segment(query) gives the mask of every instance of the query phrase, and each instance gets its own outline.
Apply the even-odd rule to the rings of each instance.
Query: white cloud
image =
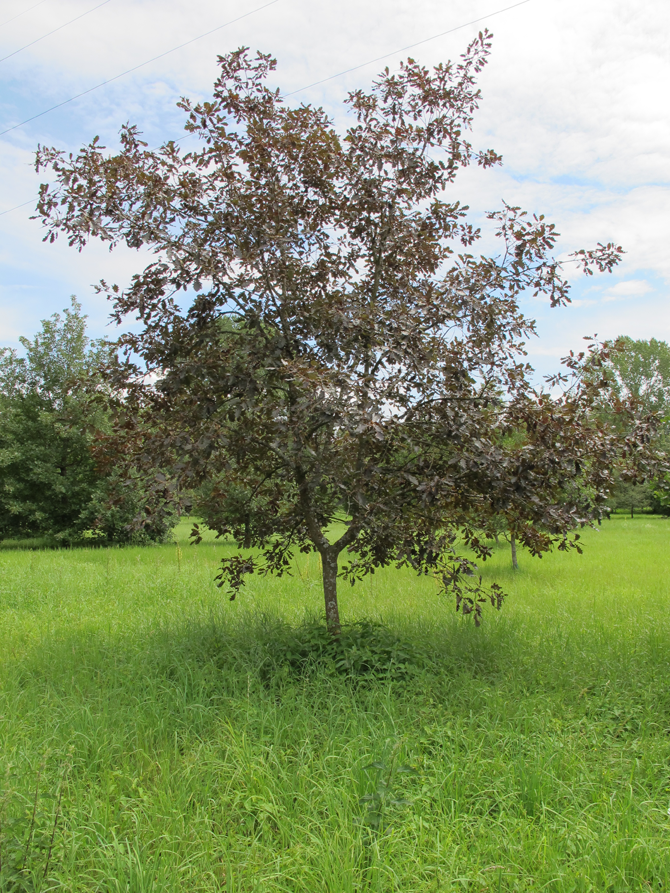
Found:
[[[495,33],[493,56],[481,79],[483,99],[475,121],[473,143],[502,151],[505,165],[500,171],[467,171],[453,194],[469,203],[475,213],[499,206],[501,199],[547,215],[561,232],[560,253],[612,240],[626,249],[616,280],[590,279],[588,288],[575,276],[574,305],[551,316],[537,303],[529,304],[538,320],[543,356],[559,356],[593,330],[607,337],[626,332],[637,337],[670,337],[669,302],[662,286],[670,279],[670,180],[670,118],[664,113],[670,68],[666,37],[670,26],[670,3],[653,0],[642,6],[632,0],[533,0],[520,7],[418,47],[410,53],[428,65],[457,56],[482,26]],[[216,74],[215,56],[243,44],[276,54],[280,64],[274,80],[286,93],[504,6],[488,0],[455,0],[447,6],[437,0],[321,0],[283,0],[0,138],[0,212],[34,196],[39,180],[31,170],[32,154],[38,141],[73,150],[96,133],[113,146],[120,123],[137,120],[152,144],[181,134],[182,119],[174,103],[183,94],[206,97]],[[243,0],[242,4],[207,0],[185,5],[167,0],[113,0],[98,10],[1,64],[0,130],[97,83],[262,4],[263,0]],[[123,283],[140,262],[134,252],[109,253],[99,244],[78,254],[61,241],[54,246],[42,244],[40,226],[28,220],[30,207],[0,217],[0,305],[5,321],[0,340],[11,341],[18,331],[32,333],[42,318],[67,304],[69,294],[77,293],[101,334],[108,310],[90,287],[102,277]],[[50,0],[1,29],[0,57],[95,5],[95,0]],[[378,62],[298,94],[289,101],[322,103],[339,124],[346,122],[341,103],[348,89],[367,85],[384,63]],[[17,0],[5,8],[4,19],[22,10]],[[653,278],[653,292],[639,285]],[[392,67],[407,52],[387,60]]]
[[[597,303],[596,301],[584,299],[575,299],[571,301],[571,307],[575,308],[592,306]]]
[[[627,280],[618,283],[607,290],[602,299],[603,303],[626,300],[636,297],[642,296],[652,290],[652,286],[646,280]]]

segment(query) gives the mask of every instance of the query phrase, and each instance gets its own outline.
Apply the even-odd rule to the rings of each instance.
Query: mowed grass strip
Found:
[[[539,560],[520,553],[520,570],[514,574],[506,546],[481,568],[486,578],[500,582],[510,595],[500,614],[487,610],[481,629],[456,614],[432,578],[389,569],[340,592],[344,620],[368,618],[381,622],[416,660],[406,674],[349,677],[318,663],[299,673],[286,657],[322,607],[317,561],[300,556],[292,579],[253,578],[233,604],[212,582],[219,558],[232,546],[211,541],[188,547],[182,525],[178,545],[148,548],[0,552],[0,746],[5,767],[0,812],[4,881],[6,890],[139,891],[506,891],[670,891],[670,522],[661,518],[616,518],[585,534],[585,555],[555,553]],[[374,795],[380,781],[389,783],[383,799],[362,799]]]

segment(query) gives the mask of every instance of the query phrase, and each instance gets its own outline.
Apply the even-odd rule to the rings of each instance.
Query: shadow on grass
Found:
[[[670,709],[670,695],[662,695],[654,684],[666,652],[639,648],[633,657],[625,641],[608,643],[607,649],[587,634],[532,636],[530,625],[500,615],[477,628],[461,615],[446,615],[438,622],[421,619],[382,623],[365,620],[345,625],[341,636],[334,640],[319,620],[309,616],[295,626],[267,613],[250,613],[234,618],[222,611],[113,633],[97,629],[47,636],[26,655],[4,662],[5,712],[37,717],[54,727],[43,734],[65,741],[72,733],[84,741],[91,761],[101,749],[109,748],[118,736],[152,746],[173,736],[206,737],[224,719],[232,723],[234,715],[245,727],[251,714],[262,715],[275,704],[289,711],[291,703],[302,703],[317,723],[324,720],[335,703],[348,704],[347,709],[379,709],[380,702],[411,713],[421,704],[436,703],[454,715],[470,716],[495,704],[506,715],[544,710],[551,701],[554,710],[590,717],[627,735],[630,721],[644,708],[658,724]]]
[[[343,624],[341,635],[333,637],[319,619],[308,616],[293,626],[281,618],[264,612],[249,613],[242,618],[225,617],[225,608],[221,613],[152,625],[147,628],[111,635],[99,629],[79,629],[71,634],[46,637],[35,650],[16,660],[14,668],[35,677],[45,675],[51,684],[81,676],[93,679],[171,677],[182,668],[214,671],[226,685],[237,676],[246,680],[250,673],[266,686],[275,678],[307,679],[316,674],[355,680],[370,678],[402,681],[420,675],[439,676],[462,673],[493,678],[500,672],[501,653],[518,649],[518,633],[510,623],[476,630],[470,618],[453,617],[443,626],[421,622],[384,623],[370,618]]]
[[[32,551],[45,550],[50,550],[63,548],[62,544],[45,537],[34,537],[22,539],[10,539],[0,540],[0,551],[19,551],[28,550]]]

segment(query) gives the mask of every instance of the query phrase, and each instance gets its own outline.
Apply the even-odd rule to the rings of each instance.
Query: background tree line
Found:
[[[107,341],[91,341],[85,334],[86,319],[74,297],[69,308],[45,321],[33,340],[21,337],[24,356],[6,347],[0,351],[0,532],[1,538],[46,537],[58,542],[138,543],[164,540],[170,533],[169,513],[151,521],[145,512],[151,500],[137,477],[131,484],[116,466],[114,455],[104,446],[112,428],[103,375],[115,355],[115,347]],[[640,412],[656,415],[663,420],[657,434],[658,445],[666,451],[670,443],[669,421],[670,393],[670,348],[665,341],[636,340],[623,336],[616,340],[617,349],[596,374],[605,377],[619,398],[637,400]],[[252,525],[257,525],[267,508],[249,492],[227,489],[214,477],[203,483],[194,496],[194,512],[214,530],[242,524],[238,532],[243,548],[249,548]],[[606,509],[670,514],[670,504],[663,479],[638,483],[626,481],[619,474],[606,502]],[[593,411],[613,418],[611,401],[604,401]],[[490,525],[495,538],[507,529],[502,521]]]
[[[137,475],[128,480],[109,445],[112,423],[103,373],[116,358],[116,346],[104,341],[89,340],[80,306],[73,297],[70,307],[42,322],[42,328],[32,341],[22,336],[23,356],[5,347],[0,353],[0,534],[1,538],[42,537],[57,543],[145,543],[167,539],[176,516],[174,501],[163,489],[163,510],[152,519],[149,507],[156,499],[156,486],[151,494]],[[641,414],[661,419],[654,444],[666,451],[670,442],[668,411],[670,403],[670,348],[663,340],[637,341],[622,335],[607,360],[586,373],[593,381],[604,380],[608,383],[607,397],[594,406],[593,413],[617,425],[611,397],[632,402]],[[233,532],[244,549],[250,547],[253,529],[263,525],[269,507],[248,489],[232,488],[213,475],[192,494],[194,511],[212,530]],[[618,469],[603,509],[670,514],[667,479],[661,478],[639,483],[625,479]],[[505,517],[489,520],[488,533],[497,540],[502,533],[511,541],[513,564],[516,568],[516,535],[509,531]],[[524,440],[522,432],[507,433],[508,445],[520,446]],[[236,325],[225,319],[221,326],[221,338],[234,331]]]

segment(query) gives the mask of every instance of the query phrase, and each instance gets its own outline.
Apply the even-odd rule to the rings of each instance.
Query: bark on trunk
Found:
[[[512,566],[514,570],[518,569],[517,555],[516,544],[516,539],[514,535],[511,535],[510,539],[512,560]]]
[[[321,553],[322,563],[322,572],[325,603],[326,620],[329,631],[334,635],[338,635],[341,630],[338,605],[337,594],[338,553],[333,550],[326,550]]]

